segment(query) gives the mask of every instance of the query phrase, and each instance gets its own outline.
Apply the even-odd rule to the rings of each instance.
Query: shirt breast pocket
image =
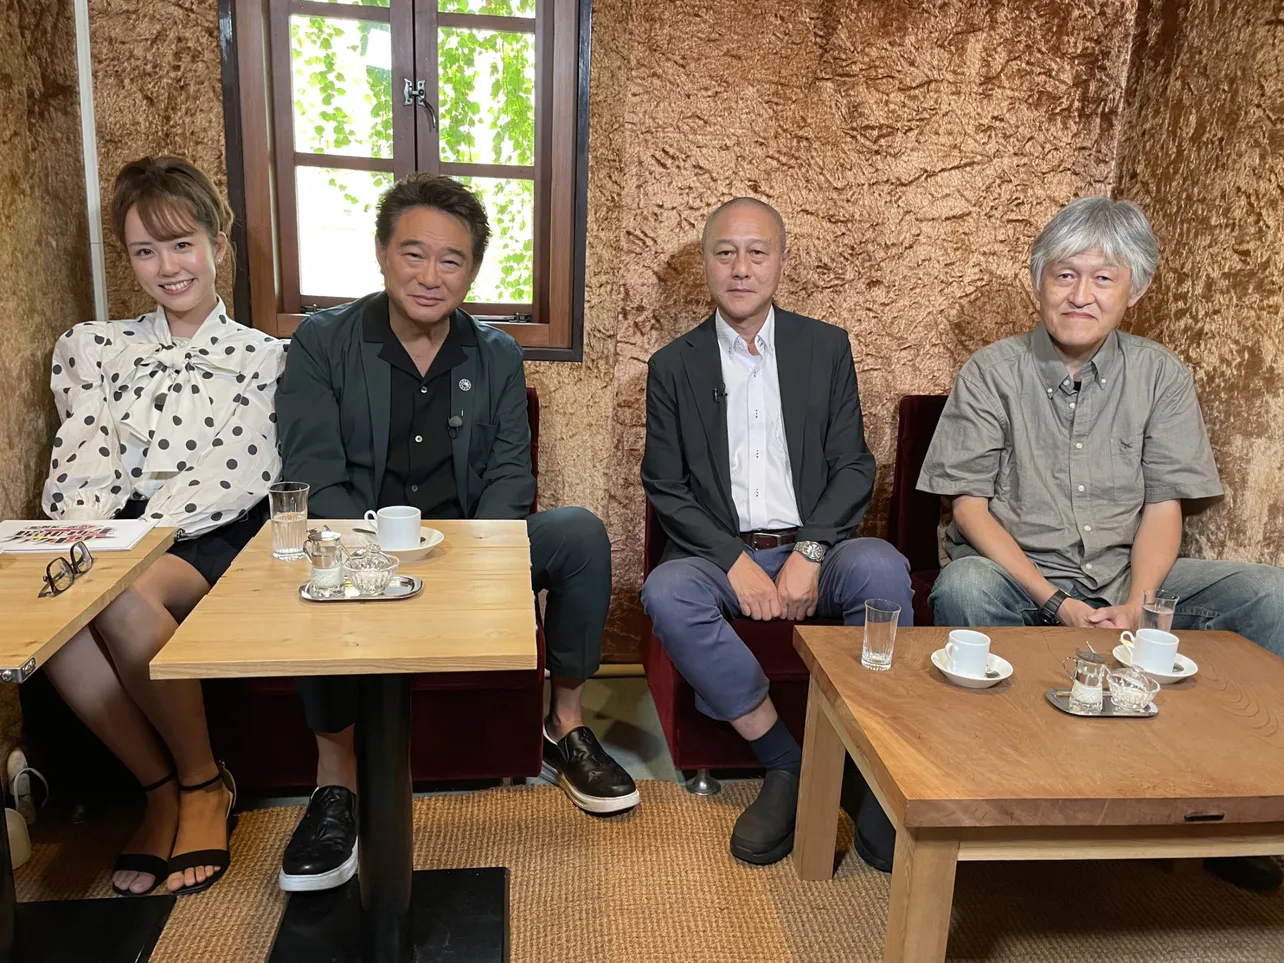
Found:
[[[1142,470],[1143,434],[1112,438],[1110,450],[1113,493],[1113,498],[1117,506],[1140,504],[1144,502],[1144,482]]]

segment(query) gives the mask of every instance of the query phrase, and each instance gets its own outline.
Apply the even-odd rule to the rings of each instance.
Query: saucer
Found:
[[[996,671],[1000,674],[995,678],[991,678],[968,676],[956,673],[950,669],[946,651],[942,648],[932,653],[931,660],[934,666],[953,683],[962,687],[976,689],[988,688],[1012,676],[1013,668],[1009,662],[991,652],[988,657],[987,669]]]
[[[1168,673],[1164,673],[1143,669],[1146,674],[1161,684],[1170,684],[1182,681],[1195,675],[1199,668],[1194,661],[1178,652],[1175,659],[1174,671]],[[1113,649],[1113,656],[1125,666],[1132,667],[1131,652],[1127,646],[1121,643]]]
[[[382,549],[386,554],[396,557],[400,564],[404,564],[417,561],[423,558],[444,540],[444,535],[439,531],[431,528],[423,527],[421,531],[420,545],[416,548],[395,550],[389,549]],[[377,538],[371,540],[377,544]]]

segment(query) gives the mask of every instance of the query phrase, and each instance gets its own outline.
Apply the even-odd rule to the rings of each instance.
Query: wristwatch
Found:
[[[1036,615],[1036,619],[1041,625],[1054,626],[1061,624],[1057,614],[1061,605],[1067,598],[1065,591],[1057,590],[1041,607]]]
[[[824,543],[808,540],[802,540],[794,542],[794,551],[799,553],[812,562],[819,563],[823,562],[829,548]]]

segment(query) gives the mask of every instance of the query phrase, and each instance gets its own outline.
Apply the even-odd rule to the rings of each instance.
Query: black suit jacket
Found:
[[[294,333],[287,363],[275,396],[285,479],[309,483],[309,511],[317,517],[360,518],[366,510],[376,508],[386,466],[390,418],[391,368],[380,356],[387,315],[387,297],[381,292],[307,317]],[[460,309],[455,316],[461,323],[464,360],[451,369],[451,410],[462,422],[451,443],[458,499],[466,518],[526,519],[535,495],[522,349],[510,335],[477,322]]]
[[[700,325],[654,353],[648,364],[646,445],[641,470],[643,486],[669,539],[664,558],[698,555],[728,570],[746,548],[739,537],[739,520],[731,490],[726,405],[715,319],[712,315]],[[841,328],[776,308],[775,346],[785,434],[801,525],[797,538],[834,544],[853,535],[869,505],[875,476],[875,461],[865,442],[854,364],[847,333]]]

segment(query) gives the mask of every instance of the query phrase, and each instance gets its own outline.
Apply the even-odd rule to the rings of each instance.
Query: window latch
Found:
[[[438,115],[432,104],[428,102],[426,91],[426,83],[423,79],[415,82],[408,78],[403,78],[403,102],[405,106],[417,106],[423,108],[428,112],[431,130],[438,130]]]

